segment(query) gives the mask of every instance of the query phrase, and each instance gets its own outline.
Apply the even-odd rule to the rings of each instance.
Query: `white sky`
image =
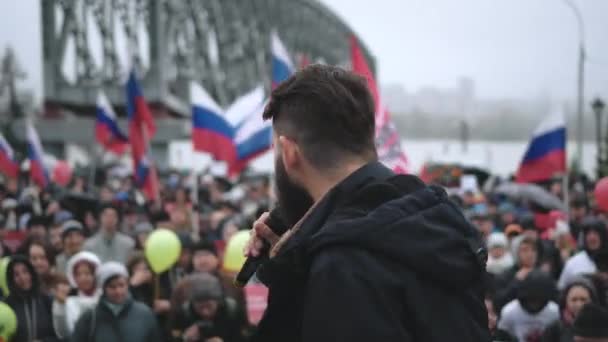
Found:
[[[545,93],[555,100],[572,99],[576,93],[576,66],[578,33],[574,14],[561,0],[320,0],[332,8],[360,34],[377,58],[381,84],[399,83],[411,92],[423,86],[450,87],[455,85],[458,77],[467,76],[475,80],[478,94],[483,97],[499,98],[510,97],[525,98]],[[40,0],[0,0],[0,47],[12,44],[29,76],[26,86],[34,87],[38,95],[41,91],[41,55]],[[608,0],[573,0],[581,10],[585,21],[587,50],[591,60],[587,65],[586,98],[600,94],[608,97]]]

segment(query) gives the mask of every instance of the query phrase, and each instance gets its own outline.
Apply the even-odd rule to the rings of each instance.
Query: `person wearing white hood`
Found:
[[[508,242],[506,236],[502,233],[491,233],[487,239],[488,257],[486,268],[488,272],[498,276],[510,268],[514,265],[514,260],[508,249]]]
[[[56,322],[55,325],[65,325],[59,329],[55,328],[61,331],[68,336],[72,334],[77,321],[83,313],[95,307],[97,304],[102,292],[97,285],[95,276],[96,271],[100,264],[99,258],[94,254],[89,252],[83,251],[70,258],[67,264],[66,270],[68,281],[70,285],[76,292],[76,294],[68,297],[65,303],[65,322]]]

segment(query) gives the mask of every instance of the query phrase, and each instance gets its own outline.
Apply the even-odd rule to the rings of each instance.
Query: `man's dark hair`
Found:
[[[522,240],[521,240],[519,245],[520,247],[523,245],[528,245],[532,247],[537,253],[538,251],[537,243],[533,238],[525,236]],[[519,252],[519,248],[518,246],[518,251],[516,252]]]
[[[337,67],[322,65],[311,65],[297,72],[277,87],[271,94],[270,100],[263,114],[264,120],[272,119],[275,131],[296,141],[301,148],[306,159],[318,169],[331,169],[353,156],[366,160],[375,160],[377,156],[374,142],[375,128],[375,105],[365,78]]]

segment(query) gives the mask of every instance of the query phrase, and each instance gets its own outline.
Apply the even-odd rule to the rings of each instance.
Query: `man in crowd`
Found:
[[[415,176],[398,176],[378,162],[374,143],[375,125],[374,120],[375,104],[364,79],[336,67],[316,65],[301,70],[274,90],[263,117],[273,121],[277,193],[282,216],[292,229],[279,239],[264,223],[266,216],[257,221],[247,254],[259,255],[263,239],[272,244],[271,258],[258,273],[258,277],[270,287],[270,298],[265,316],[253,341],[471,341],[489,341],[489,335],[482,280],[485,269],[485,255],[480,255],[481,241],[477,232],[439,187],[427,187]]]
[[[125,265],[130,257],[134,248],[134,242],[132,238],[118,231],[119,221],[119,210],[111,205],[104,205],[100,211],[100,228],[98,233],[86,241],[84,245],[84,249],[94,253],[99,257],[102,262],[115,261]]]
[[[63,223],[61,236],[63,243],[63,252],[56,257],[56,270],[61,274],[65,274],[68,260],[74,255],[78,253],[82,250],[85,237],[83,225],[74,220],[70,220]]]

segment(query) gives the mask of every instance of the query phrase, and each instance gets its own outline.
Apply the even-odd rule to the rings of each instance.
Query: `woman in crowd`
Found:
[[[589,218],[583,221],[582,226],[584,249],[568,260],[564,267],[557,286],[561,289],[565,288],[573,279],[585,274],[594,274],[597,270],[597,263],[600,257],[608,248],[608,231],[605,223],[596,218]]]
[[[561,319],[553,324],[545,331],[542,342],[573,342],[574,338],[573,325],[576,318],[585,304],[593,302],[597,304],[597,296],[595,288],[588,279],[580,278],[569,284],[564,290],[560,301]]]
[[[95,273],[100,264],[100,260],[95,254],[84,251],[75,255],[69,260],[67,268],[67,277],[71,287],[76,290],[76,294],[68,297],[66,301],[66,318],[68,331],[72,334],[77,321],[84,312],[95,307],[101,295],[101,291],[96,285]]]
[[[33,238],[26,241],[19,250],[19,253],[27,256],[30,262],[33,266],[38,276],[40,283],[40,290],[45,294],[50,295],[54,279],[54,273],[53,268],[55,257],[50,245],[43,241],[36,238]]]
[[[83,314],[76,324],[74,332],[71,337],[71,342],[80,342],[84,341],[97,342],[115,341],[120,342],[161,342],[162,338],[155,316],[147,306],[132,299],[129,293],[128,285],[129,279],[127,270],[122,264],[115,262],[107,262],[99,267],[97,274],[97,282],[103,290],[103,294],[95,308]]]
[[[528,274],[536,268],[537,258],[537,246],[535,241],[528,237],[522,236],[515,239],[512,244],[516,264],[497,278],[496,283],[497,294],[495,299],[496,309],[499,312],[509,302],[516,298],[517,294],[517,290]]]
[[[54,342],[59,341],[56,335],[52,322],[52,302],[51,298],[40,291],[40,284],[38,275],[33,266],[28,259],[18,255],[12,257],[7,267],[7,283],[10,293],[6,301],[15,313],[17,317],[17,330],[12,341],[27,342]]]
[[[512,268],[514,263],[513,258],[509,251],[507,237],[502,233],[491,233],[487,240],[488,256],[487,267],[487,271],[495,275],[499,275],[511,268]]]

